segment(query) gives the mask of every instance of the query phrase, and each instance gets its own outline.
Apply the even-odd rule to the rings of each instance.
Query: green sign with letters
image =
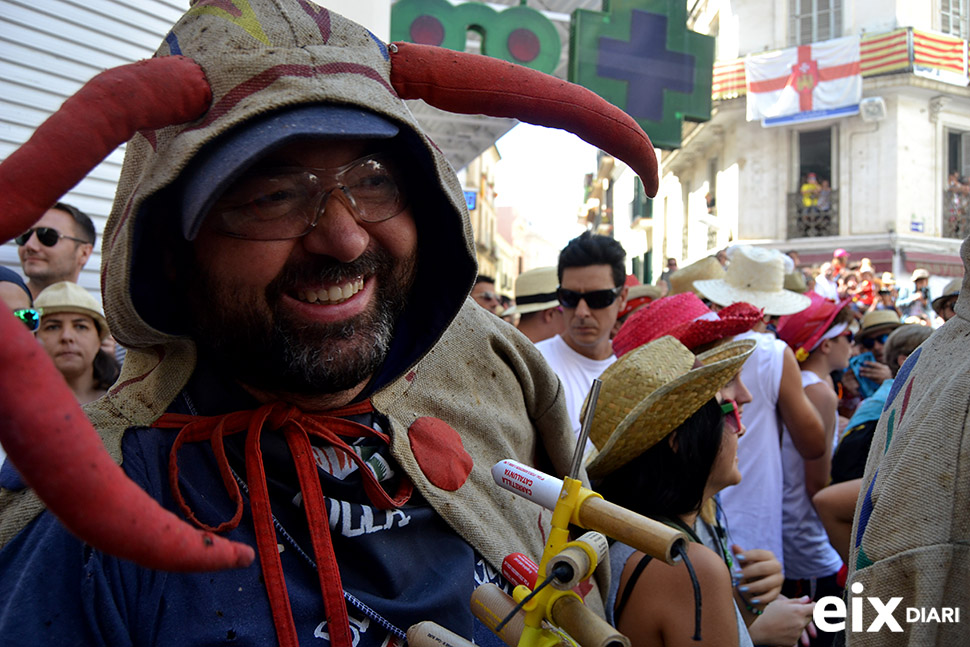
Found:
[[[630,114],[650,136],[655,146],[668,150],[681,147],[682,120],[709,121],[715,39],[686,29],[686,3],[682,0],[603,0],[603,11],[576,10],[571,18],[568,80],[583,85]],[[553,23],[540,12],[523,5],[497,11],[484,4],[475,2],[453,5],[446,0],[400,0],[393,5],[391,15],[391,39],[440,46],[464,52],[468,30],[481,34],[483,54],[553,74],[561,55],[561,41]]]
[[[445,0],[399,0],[391,9],[391,40],[439,46],[459,51],[465,51],[467,31],[476,31],[482,38],[482,54],[522,65],[548,73],[554,73],[562,53],[561,40],[554,24],[540,12],[525,6],[511,7],[500,12],[480,3],[451,4]]]

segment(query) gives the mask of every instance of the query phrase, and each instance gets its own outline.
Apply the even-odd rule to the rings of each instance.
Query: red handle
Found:
[[[391,82],[396,92],[404,99],[421,99],[440,109],[463,114],[483,114],[495,117],[515,118],[531,123],[567,130],[624,161],[639,175],[648,196],[656,196],[659,186],[657,155],[649,138],[630,115],[586,88],[538,71],[495,58],[450,50],[445,48],[396,41],[391,49]]]
[[[56,367],[24,325],[9,312],[0,312],[0,441],[23,478],[69,530],[96,549],[152,568],[176,571],[201,571],[248,566],[254,559],[253,548],[193,528],[164,509],[132,482],[112,459]],[[33,225],[43,213],[115,148],[138,132],[196,119],[207,110],[212,93],[200,68],[191,60],[180,57],[162,57],[110,70],[97,75],[36,130],[31,139],[0,164],[0,240],[8,240]]]

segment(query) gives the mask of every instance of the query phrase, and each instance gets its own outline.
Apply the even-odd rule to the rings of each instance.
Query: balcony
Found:
[[[802,204],[802,197],[800,193],[788,193],[787,198],[787,239],[797,238],[834,236],[839,235],[839,191],[832,188],[830,198],[830,208],[826,210],[820,210],[816,208],[805,208]]]
[[[966,238],[970,232],[970,195],[965,191],[945,190],[944,194],[943,207],[943,237],[961,239]]]

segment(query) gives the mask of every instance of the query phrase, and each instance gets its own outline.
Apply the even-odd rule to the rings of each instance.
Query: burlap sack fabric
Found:
[[[361,26],[305,2],[252,0],[235,16],[214,3],[197,2],[169,34],[157,55],[185,55],[201,65],[213,89],[212,109],[197,122],[140,134],[130,140],[114,206],[103,237],[103,291],[107,318],[113,335],[129,350],[118,382],[108,395],[85,409],[113,457],[120,463],[122,438],[127,428],[152,425],[186,384],[197,363],[194,342],[162,330],[145,319],[136,297],[163,299],[163,294],[145,296],[145,287],[132,280],[133,263],[150,266],[143,255],[157,251],[136,248],[135,229],[149,211],[179,218],[171,204],[154,204],[204,144],[247,119],[291,104],[328,103],[364,106],[395,123],[418,144],[415,155],[428,159],[440,204],[435,212],[414,213],[420,238],[422,264],[415,290],[437,299],[435,311],[415,325],[441,331],[439,340],[421,360],[371,397],[375,407],[390,419],[393,455],[437,512],[497,569],[511,551],[540,557],[550,516],[539,507],[494,485],[489,469],[500,459],[515,458],[561,474],[567,471],[573,443],[559,382],[527,339],[465,298],[474,276],[474,242],[461,187],[451,166],[424,134],[389,84],[390,67],[386,46]],[[456,429],[475,466],[466,483],[456,492],[441,491],[426,479],[408,443],[408,429],[418,417],[437,416]],[[5,543],[43,510],[43,504],[30,492],[0,492],[0,543]],[[604,610],[596,589],[586,600],[601,616]],[[434,293],[443,281],[461,282],[462,289]],[[174,304],[162,303],[157,311],[175,311]],[[420,283],[422,277],[438,277],[438,282]]]
[[[904,631],[891,633],[884,625],[877,633],[847,631],[847,644],[856,647],[910,645],[960,645],[968,643],[967,623],[970,619],[970,455],[970,352],[970,302],[961,295],[956,305],[956,316],[935,332],[908,359],[896,377],[872,441],[853,526],[847,590],[857,583],[864,587],[859,597],[879,598],[884,604],[894,597],[903,598],[893,615]],[[906,607],[927,609],[960,608],[960,623],[906,622]],[[863,601],[863,628],[867,630],[877,615],[868,601]],[[961,253],[965,266],[970,267],[970,238],[962,244]],[[851,603],[846,626],[852,627]]]

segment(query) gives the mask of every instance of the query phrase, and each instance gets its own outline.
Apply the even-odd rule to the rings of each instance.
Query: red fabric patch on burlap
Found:
[[[456,491],[464,484],[472,470],[473,460],[464,448],[460,436],[450,425],[439,419],[432,417],[420,417],[412,424],[408,431],[410,446],[420,468],[430,482],[437,487],[449,491]]]

